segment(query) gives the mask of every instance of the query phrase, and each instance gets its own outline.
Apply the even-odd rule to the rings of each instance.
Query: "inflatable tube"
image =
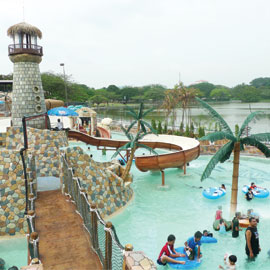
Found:
[[[187,263],[183,264],[168,263],[170,267],[170,268],[177,269],[193,269],[199,267],[202,261],[202,259],[201,259],[198,261],[196,257],[194,261],[193,259],[192,261],[188,259],[187,254],[186,257],[179,257],[174,259],[181,261],[185,261]],[[178,253],[186,254],[184,248],[185,247],[180,247],[175,249]]]
[[[226,225],[226,231],[229,231],[231,228],[231,222],[224,219],[224,221]],[[213,224],[213,229],[217,231],[220,229],[217,229],[217,227],[219,224],[220,220],[215,220]]]
[[[213,237],[206,236],[202,236],[201,241],[201,243],[217,243],[217,239]]]
[[[221,188],[213,187],[214,188],[210,187],[211,188],[204,189],[202,193],[205,198],[210,199],[217,199],[225,195],[226,194],[226,190],[225,190]]]
[[[269,195],[269,190],[265,188],[257,187],[256,188],[252,190],[254,197],[259,198],[267,198]],[[242,191],[245,195],[248,191],[249,186],[245,185],[244,185],[242,189]]]

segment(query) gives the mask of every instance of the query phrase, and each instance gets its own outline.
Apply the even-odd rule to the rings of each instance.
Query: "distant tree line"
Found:
[[[71,76],[67,76],[66,81],[67,93],[69,102],[85,102],[90,101],[94,104],[98,105],[111,102],[118,103],[138,103],[147,101],[151,103],[162,103],[165,97],[165,93],[168,89],[164,86],[158,84],[154,84],[142,86],[127,86],[119,87],[115,85],[111,85],[99,89],[95,89],[84,84],[77,83],[73,81]],[[243,102],[255,102],[263,100],[270,100],[270,77],[261,77],[253,80],[248,84],[240,84],[232,88],[222,85],[216,85],[211,83],[205,82],[188,86],[187,88],[197,89],[197,94],[196,95],[203,99],[220,101],[239,100]],[[54,72],[46,72],[41,74],[42,83],[45,95],[45,98],[49,98],[65,100],[65,83],[63,75],[52,73]],[[12,79],[12,74],[0,75],[0,80],[8,80]]]

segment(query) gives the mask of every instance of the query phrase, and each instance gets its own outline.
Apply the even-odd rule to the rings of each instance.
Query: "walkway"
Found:
[[[58,190],[49,191],[39,192],[35,203],[36,209],[36,229],[39,234],[39,244],[40,258],[45,270],[101,270],[102,268],[98,257],[91,248],[89,242],[90,241],[84,228],[82,220],[79,215],[75,212],[76,208],[74,204],[66,201],[67,198]]]

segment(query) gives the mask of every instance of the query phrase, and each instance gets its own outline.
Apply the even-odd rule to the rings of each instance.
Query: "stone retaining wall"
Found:
[[[0,133],[0,147],[5,147],[6,145],[6,133]]]
[[[32,128],[27,128],[28,146],[29,150],[31,150],[36,157],[36,172],[38,177],[51,176],[59,177],[60,157],[59,152],[60,154],[59,148],[68,146],[68,141],[66,136],[65,131],[59,131],[43,130]],[[23,137],[22,128],[16,127],[11,127],[7,129],[6,144],[6,148],[9,149],[20,150],[23,146]]]
[[[214,155],[220,148],[224,146],[225,145],[218,145],[214,144],[216,145],[200,145],[200,154],[203,155]],[[264,154],[259,150],[255,147],[251,146],[245,146],[245,150],[240,152],[243,153],[245,155],[260,156],[264,157]]]
[[[27,231],[27,223],[24,217],[25,203],[25,195],[24,178],[22,161],[20,155],[19,151],[11,150],[1,149],[0,154],[0,235],[15,235],[15,233],[20,233],[25,234]]]
[[[128,182],[124,182],[122,178],[117,175],[118,172],[122,173],[122,167],[118,164],[111,163],[110,167],[107,162],[105,167],[102,163],[95,162],[89,155],[85,154],[80,147],[71,147],[66,150],[66,157],[70,167],[74,169],[74,176],[79,178],[81,181],[82,187],[85,188],[89,196],[89,201],[95,203],[100,212],[102,217],[110,215],[125,205],[131,199],[133,192],[130,186],[132,178],[130,177]]]

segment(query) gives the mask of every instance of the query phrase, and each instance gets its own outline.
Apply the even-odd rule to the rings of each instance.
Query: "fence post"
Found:
[[[35,228],[35,221],[34,217],[35,215],[35,211],[33,210],[28,210],[27,215],[28,231],[29,234],[33,232],[34,232]],[[32,223],[32,227],[31,225]]]
[[[27,209],[31,210],[34,210],[34,201],[35,197],[33,193],[30,193],[29,196],[29,208]]]
[[[132,244],[126,244],[125,247],[125,251],[133,251],[133,247]],[[126,267],[126,258],[124,255],[123,266],[122,270],[123,268],[123,270],[127,270]]]
[[[38,233],[36,232],[32,232],[30,235],[30,239],[29,244],[32,249],[32,255],[31,253],[31,249],[30,251],[30,255],[31,259],[38,258],[39,258],[39,249],[38,244],[39,246],[38,241]],[[35,245],[34,241],[35,243],[36,241],[36,247]]]
[[[109,230],[106,230],[105,232],[106,236],[105,247],[105,269],[107,270],[111,270],[112,268],[112,239],[111,234]],[[110,229],[112,228],[112,224],[111,222],[107,222],[105,227],[107,228],[105,229]]]
[[[96,251],[98,247],[98,240],[97,233],[98,235],[97,224],[97,217],[96,213],[95,209],[96,211],[96,206],[95,204],[91,204],[91,210],[94,210],[92,211],[91,212],[91,216],[92,232],[93,247]]]

